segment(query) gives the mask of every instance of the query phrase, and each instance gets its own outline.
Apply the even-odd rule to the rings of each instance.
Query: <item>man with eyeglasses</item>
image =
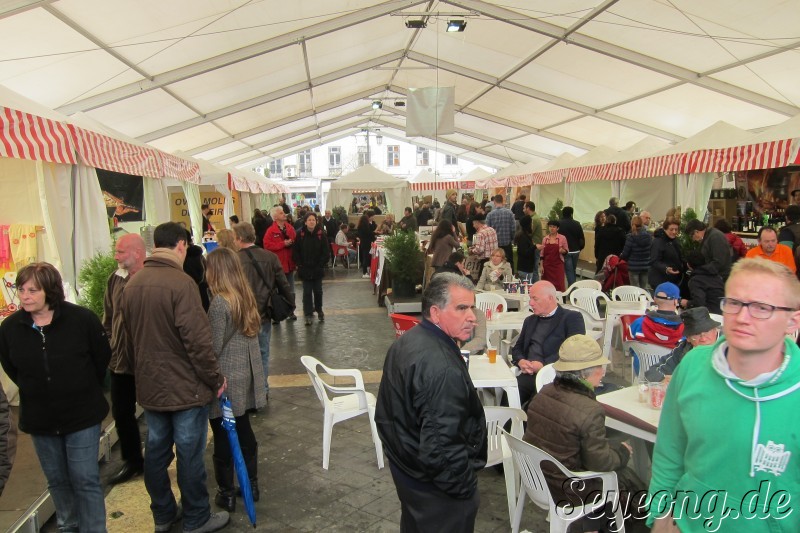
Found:
[[[795,274],[796,268],[793,252],[791,248],[778,242],[778,235],[775,229],[770,226],[763,226],[758,233],[758,245],[747,252],[746,258],[754,258],[759,257],[783,264]]]
[[[650,367],[645,373],[646,379],[651,382],[662,382],[666,376],[671,376],[679,363],[688,352],[697,346],[713,344],[717,340],[720,323],[712,319],[706,307],[695,307],[682,312],[680,316],[684,325],[684,337],[670,353],[661,357],[659,361]]]
[[[654,533],[673,531],[741,530],[751,532],[800,531],[800,515],[792,498],[798,494],[800,470],[797,465],[800,450],[795,419],[800,409],[800,349],[791,337],[800,323],[800,282],[786,266],[763,259],[743,259],[735,264],[726,285],[726,295],[721,304],[724,335],[712,345],[700,346],[689,352],[676,369],[669,386],[660,419],[654,454],[650,490],[650,524]],[[716,495],[716,504],[708,505],[710,490]]]

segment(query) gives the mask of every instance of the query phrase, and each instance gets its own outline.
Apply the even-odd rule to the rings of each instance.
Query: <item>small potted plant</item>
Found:
[[[79,273],[78,278],[80,292],[78,300],[78,304],[92,310],[96,315],[102,319],[104,310],[104,299],[108,278],[118,267],[112,251],[104,253],[99,253],[84,262]]]
[[[400,231],[386,238],[383,243],[387,253],[388,267],[391,277],[393,294],[399,297],[413,297],[416,293],[416,285],[422,282],[424,266],[424,255],[419,246],[415,232],[404,232]]]

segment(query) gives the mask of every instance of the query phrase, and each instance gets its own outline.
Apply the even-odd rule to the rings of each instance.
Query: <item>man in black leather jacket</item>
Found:
[[[485,466],[487,451],[486,423],[483,410],[456,341],[470,339],[476,321],[472,283],[466,278],[452,273],[442,273],[433,277],[422,298],[423,321],[396,340],[387,353],[377,400],[375,419],[401,503],[401,531],[449,531],[472,532],[479,505],[476,472]]]

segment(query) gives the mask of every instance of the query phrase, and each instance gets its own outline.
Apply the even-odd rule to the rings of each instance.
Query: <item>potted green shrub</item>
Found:
[[[78,276],[80,291],[78,300],[78,304],[92,310],[96,315],[102,319],[104,308],[103,304],[108,278],[118,267],[117,263],[114,258],[114,253],[110,251],[105,253],[99,253],[84,262]]]
[[[332,214],[333,218],[337,220],[340,225],[349,223],[347,211],[343,206],[337,206],[332,209]]]
[[[391,276],[393,294],[399,297],[413,297],[416,292],[415,287],[422,282],[424,266],[424,255],[419,246],[415,232],[404,232],[400,231],[386,238],[383,243],[385,248],[389,271]]]
[[[552,207],[550,211],[548,216],[548,220],[560,220],[562,217],[562,212],[564,205],[562,199],[558,198]]]
[[[696,212],[691,208],[687,208],[685,212],[681,215],[680,232],[678,240],[684,259],[693,251],[700,249],[702,243],[693,241],[691,236],[687,235],[685,228],[688,223],[689,222],[698,218]]]

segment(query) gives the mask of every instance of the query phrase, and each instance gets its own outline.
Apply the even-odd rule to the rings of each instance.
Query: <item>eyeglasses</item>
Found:
[[[775,310],[779,310],[792,312],[797,309],[787,307],[777,306],[761,302],[744,302],[731,298],[724,297],[720,301],[722,313],[735,315],[739,314],[743,307],[747,307],[751,317],[755,319],[759,319],[763,320],[771,318]]]

